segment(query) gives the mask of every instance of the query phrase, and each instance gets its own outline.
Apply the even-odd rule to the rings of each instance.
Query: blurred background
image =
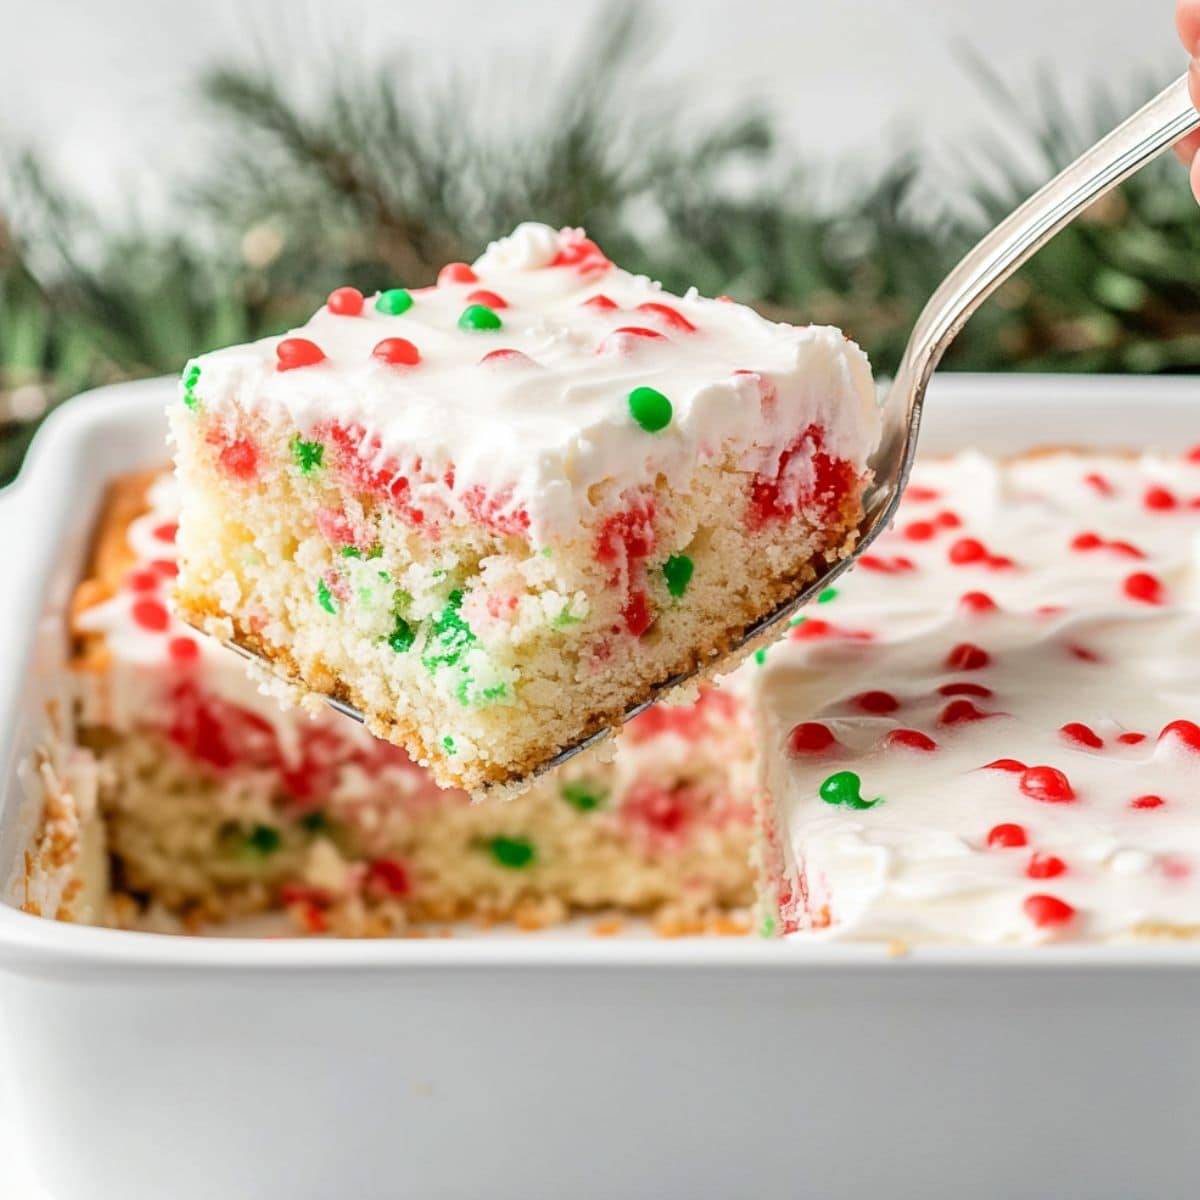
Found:
[[[59,400],[93,384],[176,371],[193,352],[282,330],[302,320],[339,284],[368,289],[430,282],[442,261],[468,259],[522,218],[585,226],[618,262],[680,288],[730,294],[784,320],[837,322],[868,349],[880,373],[893,368],[917,310],[963,249],[1070,157],[1183,69],[1168,0],[663,0],[565,4],[560,0],[394,0],[385,6],[352,0],[0,0],[0,484],[11,478],[37,421]],[[1200,370],[1200,217],[1177,163],[1163,161],[1108,198],[1046,249],[975,317],[946,362],[953,369],[1155,372]]]

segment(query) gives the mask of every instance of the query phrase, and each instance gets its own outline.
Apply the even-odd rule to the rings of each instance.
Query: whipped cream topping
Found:
[[[1053,454],[999,464],[974,453],[919,466],[895,527],[872,548],[870,558],[768,653],[759,681],[762,779],[774,806],[783,932],[828,938],[1003,943],[1063,938],[1097,940],[1168,931],[1200,933],[1200,466],[1196,457]]]
[[[824,428],[824,450],[862,470],[879,439],[879,412],[865,355],[836,329],[772,323],[741,304],[666,293],[658,284],[614,267],[581,232],[528,223],[489,247],[471,269],[445,270],[438,286],[412,290],[412,306],[399,316],[383,313],[369,296],[360,314],[345,317],[325,307],[289,336],[315,341],[326,357],[314,366],[278,371],[275,338],[205,354],[188,365],[200,370],[191,390],[202,411],[233,416],[240,409],[305,435],[332,421],[364,429],[382,460],[407,465],[419,459],[425,475],[440,481],[451,468],[458,493],[475,488],[527,511],[535,545],[570,536],[595,516],[589,488],[615,493],[663,475],[671,488],[684,489],[699,462],[731,460],[738,469],[775,472],[784,449],[810,424]],[[629,413],[628,394],[638,387],[653,387],[671,400],[672,418],[666,427],[651,434]],[[405,338],[418,348],[420,362],[395,367],[372,356],[373,347],[386,338]],[[459,318],[471,304],[485,304],[501,321],[499,330],[462,329]],[[497,349],[520,352],[482,361]]]

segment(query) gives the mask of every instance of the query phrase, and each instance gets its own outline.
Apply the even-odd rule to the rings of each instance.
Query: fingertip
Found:
[[[1192,55],[1200,54],[1200,0],[1177,0],[1176,9],[1176,23],[1179,36],[1187,52]]]
[[[1192,192],[1198,203],[1200,203],[1200,150],[1193,157],[1191,165],[1190,178]]]

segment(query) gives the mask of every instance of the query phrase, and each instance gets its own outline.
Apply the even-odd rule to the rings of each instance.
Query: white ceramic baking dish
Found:
[[[0,905],[0,1027],[26,1148],[49,1195],[59,1200],[334,1200],[643,1197],[794,1199],[798,1197],[1073,1197],[1121,1200],[1193,1196],[1200,1180],[1200,944],[1022,949],[927,948],[898,959],[875,947],[506,935],[447,941],[350,942],[176,938],[61,925]],[[42,702],[62,655],[62,615],[103,483],[113,472],[162,460],[164,381],[109,389],[67,405],[48,421],[6,506],[5,586],[0,589],[0,879],[6,878],[29,830],[14,772],[40,733]],[[1200,384],[1195,380],[947,378],[932,391],[923,448],[933,453],[976,443],[1007,452],[1047,443],[1177,446],[1200,442]]]

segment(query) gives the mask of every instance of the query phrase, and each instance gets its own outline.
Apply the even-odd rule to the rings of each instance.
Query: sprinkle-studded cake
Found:
[[[760,849],[764,932],[829,938],[992,943],[1200,935],[1200,574],[1200,454],[1200,449],[1175,457],[1046,453],[1001,464],[972,453],[918,467],[899,520],[820,609],[810,610],[763,658],[759,698],[760,782],[765,795]]]
[[[371,297],[341,287],[309,322],[290,335],[207,354],[189,364],[170,416],[181,488],[179,610],[190,623],[256,653],[304,691],[334,696],[360,709],[370,729],[431,769],[438,783],[474,792],[517,785],[561,748],[610,725],[672,674],[714,662],[744,630],[853,546],[880,416],[865,355],[835,329],[780,325],[725,299],[677,296],[615,267],[582,232],[528,224],[491,246],[474,265],[449,264],[432,288],[393,288]]]
[[[650,709],[626,727],[611,758],[587,754],[509,803],[472,805],[464,792],[443,790],[404,752],[342,717],[283,708],[257,690],[234,652],[200,636],[169,612],[167,592],[176,575],[177,485],[169,474],[121,478],[112,488],[88,571],[72,606],[79,747],[58,774],[71,780],[45,789],[47,820],[36,878],[27,882],[27,897],[35,910],[145,928],[196,928],[267,910],[286,908],[299,931],[359,936],[417,932],[458,918],[539,928],[579,913],[604,911],[599,931],[612,930],[620,914],[647,914],[662,934],[745,931],[742,914],[751,902],[751,749],[745,709],[733,689],[708,687],[687,707]],[[111,864],[112,902],[103,905],[105,850]],[[44,899],[67,890],[73,903]]]

